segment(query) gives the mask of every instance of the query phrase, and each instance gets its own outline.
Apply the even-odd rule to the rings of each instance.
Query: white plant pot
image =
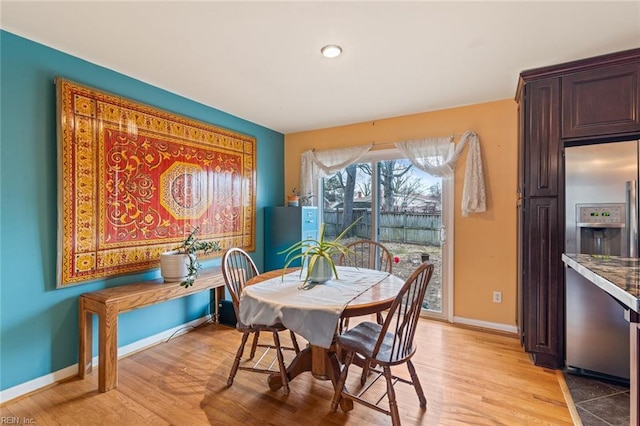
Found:
[[[330,263],[324,258],[318,258],[315,263],[311,271],[309,276],[309,280],[313,283],[322,283],[327,281],[333,278],[333,270]]]
[[[160,258],[160,264],[161,274],[165,282],[181,282],[187,279],[189,275],[188,266],[190,262],[189,257],[195,259],[195,255],[191,254],[191,255],[180,253],[176,251],[171,251],[167,252],[161,253]]]

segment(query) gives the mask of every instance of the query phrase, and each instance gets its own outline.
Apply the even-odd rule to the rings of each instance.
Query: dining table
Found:
[[[287,376],[290,382],[303,372],[311,372],[312,376],[318,379],[331,381],[335,390],[338,384],[341,363],[336,348],[336,340],[340,319],[379,313],[389,308],[405,283],[403,279],[387,272],[355,267],[337,266],[337,277],[323,283],[304,282],[305,269],[281,269],[263,273],[249,280],[241,293],[239,308],[239,321],[245,325],[281,323],[308,341],[307,347],[298,353],[287,368]],[[268,378],[269,389],[276,390],[283,386],[280,373],[273,373]],[[342,410],[347,411],[353,408],[353,401],[342,398],[340,404]]]

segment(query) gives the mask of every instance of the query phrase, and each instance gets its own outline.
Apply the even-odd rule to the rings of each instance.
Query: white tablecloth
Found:
[[[299,271],[276,277],[244,288],[240,298],[239,321],[245,325],[261,324],[268,325],[280,322],[286,327],[307,339],[310,344],[326,348],[330,347],[341,314],[350,301],[385,279],[390,273],[366,269],[360,269],[352,267],[338,267],[338,280],[330,280],[321,284],[306,283],[305,287]],[[305,270],[301,276],[305,277]]]

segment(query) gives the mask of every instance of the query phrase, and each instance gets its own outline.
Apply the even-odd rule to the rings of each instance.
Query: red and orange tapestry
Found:
[[[222,248],[237,246],[250,251],[254,249],[256,167],[255,138],[175,115],[59,78],[56,82],[58,118],[58,162],[59,236],[57,287],[63,287],[101,278],[146,270],[159,267],[159,254],[177,246],[194,227],[199,227],[200,240],[218,240]]]

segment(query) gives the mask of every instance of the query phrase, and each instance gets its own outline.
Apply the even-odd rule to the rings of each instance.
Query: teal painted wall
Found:
[[[57,176],[56,104],[54,78],[59,76],[182,115],[257,137],[257,192],[256,251],[252,256],[261,270],[263,259],[263,210],[265,206],[279,205],[283,199],[284,158],[284,136],[280,133],[176,95],[118,73],[4,31],[0,32],[0,390],[4,390],[78,363],[77,299],[80,294],[126,283],[159,277],[157,268],[142,274],[119,277],[56,290]],[[203,316],[208,310],[209,298],[207,292],[119,315],[118,344],[123,346]],[[217,259],[209,262],[204,266],[219,264]],[[94,356],[98,350],[94,341]]]

